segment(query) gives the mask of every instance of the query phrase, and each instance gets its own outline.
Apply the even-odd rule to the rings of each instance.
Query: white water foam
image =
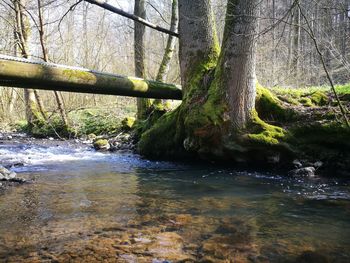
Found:
[[[16,164],[20,163],[26,165],[40,165],[61,162],[73,161],[82,160],[96,160],[105,158],[107,156],[105,154],[93,151],[88,148],[69,148],[61,146],[52,147],[36,146],[10,146],[2,145],[0,148],[0,163],[7,164]]]

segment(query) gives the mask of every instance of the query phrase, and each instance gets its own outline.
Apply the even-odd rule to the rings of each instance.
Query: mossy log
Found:
[[[150,80],[143,79],[93,71],[85,69],[58,65],[49,63],[35,62],[28,60],[4,56],[0,56],[0,85],[23,88],[31,88],[47,90],[53,90],[70,92],[85,93],[126,96],[148,98],[182,100],[182,92],[179,86]]]

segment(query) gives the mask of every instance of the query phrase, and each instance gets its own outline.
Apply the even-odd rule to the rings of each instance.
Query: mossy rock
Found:
[[[106,139],[98,139],[93,142],[93,147],[97,150],[99,150],[106,151],[110,149],[110,145],[108,140]]]
[[[122,128],[124,131],[128,131],[132,129],[135,123],[136,119],[133,117],[127,117],[123,119],[122,122]]]

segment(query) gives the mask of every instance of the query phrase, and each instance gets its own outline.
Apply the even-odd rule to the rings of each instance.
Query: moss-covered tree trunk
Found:
[[[165,115],[149,130],[142,135],[139,145],[140,152],[146,156],[159,158],[166,157],[182,157],[186,155],[198,156],[202,158],[218,159],[222,160],[231,159],[238,161],[243,158],[251,158],[250,153],[256,149],[255,143],[278,143],[277,138],[283,134],[282,129],[268,125],[259,119],[254,110],[256,89],[255,70],[255,55],[257,32],[257,21],[259,0],[228,0],[224,38],[221,53],[218,42],[211,8],[210,0],[195,1],[179,0],[180,63],[183,91],[184,96],[182,105],[174,111]]]
[[[17,39],[17,44],[21,52],[23,58],[29,58],[29,52],[28,41],[30,33],[30,26],[28,17],[26,13],[26,0],[17,0],[13,1],[16,20],[16,33],[15,35]],[[31,89],[24,89],[24,97],[26,113],[26,118],[30,129],[37,125],[45,116],[44,110],[42,105],[38,94],[35,94],[35,91]]]
[[[144,38],[145,32],[145,26],[135,21],[134,26],[134,42],[135,74],[137,77],[144,78],[146,77],[145,64],[145,42]],[[149,99],[141,98],[137,98],[137,119],[145,119],[147,116],[148,110],[151,104]],[[145,0],[135,0],[134,5],[134,14],[142,18],[146,18]]]

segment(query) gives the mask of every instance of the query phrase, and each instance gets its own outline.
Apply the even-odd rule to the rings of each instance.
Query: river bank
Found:
[[[153,138],[149,134],[155,135],[154,131],[168,125],[168,119],[176,110],[170,111],[163,109],[154,111],[145,121],[135,121],[135,118],[118,115],[111,119],[111,113],[94,109],[79,110],[71,113],[74,123],[67,138],[72,139],[64,139],[67,134],[68,130],[59,135],[61,125],[57,116],[50,122],[33,130],[31,134],[37,138],[43,138],[42,144],[56,143],[54,138],[61,138],[57,142],[62,145],[70,142],[92,146],[99,151],[124,151],[138,153],[152,160],[175,160],[195,162],[207,162],[223,166],[246,168],[283,174],[294,177],[310,177],[317,176],[350,178],[350,130],[341,122],[342,116],[334,97],[326,87],[319,87],[303,89],[294,89],[276,88],[268,89],[258,86],[257,90],[256,109],[259,115],[258,124],[249,134],[244,134],[237,142],[235,138],[225,146],[209,152],[204,150],[198,153],[189,149],[188,140],[177,135],[175,129],[165,131]],[[336,88],[344,108],[350,108],[350,85],[344,85]],[[217,140],[210,133],[211,129],[200,129],[204,136],[210,136],[211,140]],[[15,126],[18,131],[26,131],[26,124]],[[16,139],[27,141],[36,140],[22,135]],[[3,141],[12,134],[4,133],[0,139]]]

